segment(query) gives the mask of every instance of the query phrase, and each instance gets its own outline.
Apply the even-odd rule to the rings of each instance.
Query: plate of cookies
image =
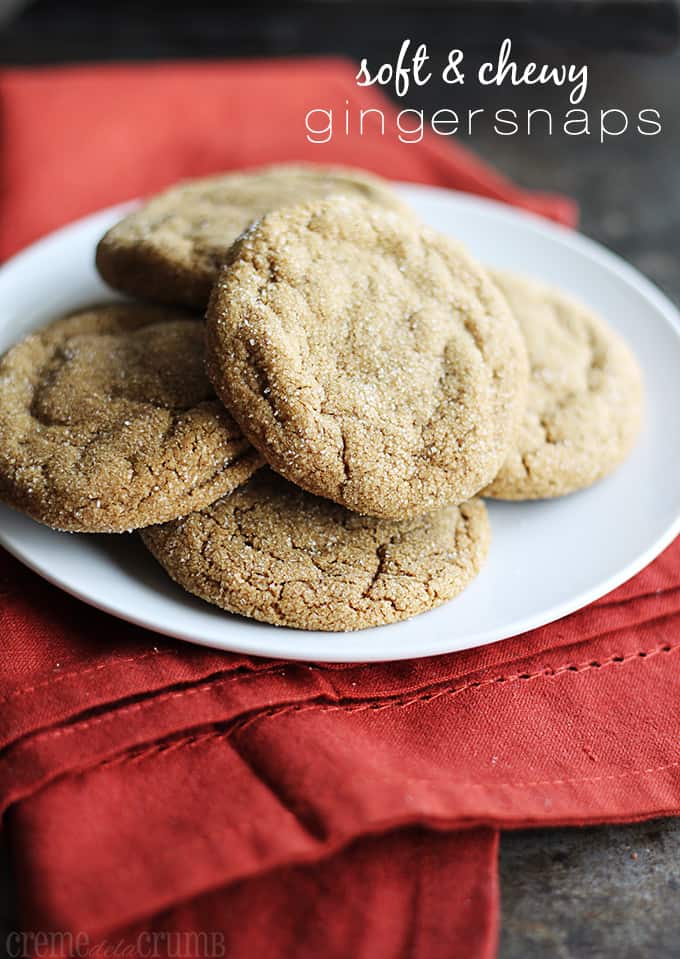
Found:
[[[492,201],[427,186],[394,184],[355,169],[278,165],[180,183],[154,198],[106,210],[72,224],[33,245],[0,268],[0,543],[37,573],[90,605],[165,635],[225,650],[313,661],[363,662],[427,656],[495,642],[558,619],[603,595],[647,565],[680,532],[680,325],[674,305],[632,267],[582,235]]]

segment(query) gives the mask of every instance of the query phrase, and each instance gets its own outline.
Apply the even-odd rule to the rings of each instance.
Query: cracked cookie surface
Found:
[[[456,243],[397,214],[341,197],[270,213],[252,227],[235,245],[215,285],[207,314],[207,370],[218,393],[252,442],[279,473],[309,491],[367,515],[399,519],[470,499],[496,475],[513,442],[524,404],[527,375],[526,351],[516,321],[486,274]]]
[[[339,192],[361,197],[378,205],[406,210],[406,206],[391,190],[386,181],[362,171],[350,168],[307,165],[278,165],[183,182],[154,197],[107,232],[98,245],[96,260],[100,274],[113,287],[136,297],[204,309],[219,266],[232,243],[251,222],[272,209],[328,196]]]
[[[245,481],[262,462],[217,399],[204,372],[203,324],[180,311],[129,304],[95,306],[54,321],[14,346],[0,360],[0,499],[56,529],[85,532],[120,532],[172,519],[210,503]]]
[[[643,403],[641,374],[634,356],[621,337],[588,309],[556,289],[514,274],[497,271],[491,274],[518,321],[526,341],[530,363],[528,399],[516,446],[484,494],[493,497],[518,500],[558,496],[584,488],[610,473],[628,454],[640,430]]]
[[[268,623],[315,630],[355,630],[402,620],[434,607],[459,594],[475,577],[486,559],[491,535],[485,506],[480,499],[406,521],[394,522],[359,516],[334,503],[306,493],[265,468],[242,487],[208,507],[177,521],[142,530],[143,541],[172,578],[188,591],[224,609]]]

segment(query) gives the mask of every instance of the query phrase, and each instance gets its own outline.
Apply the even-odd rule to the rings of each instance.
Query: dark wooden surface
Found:
[[[677,53],[677,9],[672,3],[616,4],[588,0],[566,6],[556,1],[499,4],[441,2],[430,5],[328,3],[231,8],[224,4],[193,2],[188,16],[185,5],[93,2],[39,2],[0,33],[0,63],[64,62],[82,60],[339,52],[378,60],[390,57],[406,35],[429,43],[433,55],[459,45],[480,59],[505,35],[511,35],[522,52],[542,60],[588,62],[592,75],[588,107],[617,106],[632,113],[646,106],[663,111],[664,133],[655,139],[627,135],[607,143],[561,135],[500,138],[482,127],[464,142],[526,187],[563,191],[581,203],[583,231],[626,257],[680,303],[680,59]],[[680,955],[680,822],[669,820],[647,824],[582,830],[545,830],[504,835],[501,854],[502,908],[501,959],[669,959]],[[566,108],[564,91],[512,93],[511,105],[518,108],[546,106],[557,113]],[[491,109],[508,104],[507,96],[474,88],[456,94],[456,109],[479,105]],[[409,104],[431,110],[452,105],[450,94],[435,86],[418,92]]]

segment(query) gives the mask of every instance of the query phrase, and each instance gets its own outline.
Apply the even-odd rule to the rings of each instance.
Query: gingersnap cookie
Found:
[[[190,592],[229,611],[272,624],[319,630],[355,630],[406,619],[455,597],[475,578],[486,558],[490,540],[490,530],[485,506],[480,499],[401,522],[363,517],[329,501],[306,493],[265,468],[239,489],[206,508],[176,521],[142,530],[142,540],[173,579]]]
[[[108,231],[97,246],[96,263],[101,276],[113,287],[129,294],[166,303],[204,308],[219,267],[229,246],[251,222],[272,209],[328,196],[335,193],[351,194],[388,208],[407,209],[383,180],[362,171],[349,168],[306,165],[277,165],[254,170],[188,181],[177,185],[153,198]]]
[[[247,436],[277,471],[305,489],[367,515],[400,519],[470,499],[494,477],[512,445],[524,402],[527,377],[526,353],[519,329],[505,302],[484,272],[458,244],[397,214],[342,197],[269,213],[235,244],[213,291],[207,315],[207,369],[215,388]]]
[[[632,353],[621,337],[588,309],[556,289],[509,273],[493,272],[492,277],[506,298],[519,323],[526,342],[531,366],[527,406],[515,446],[484,495],[519,500],[559,496],[588,486],[611,472],[628,454],[640,429],[643,405],[641,372]]]
[[[88,532],[120,532],[171,519],[209,504],[247,479],[262,462],[215,397],[204,371],[203,324],[178,311],[130,304],[94,306],[56,321],[24,339],[0,358],[0,498],[41,522],[61,530]]]

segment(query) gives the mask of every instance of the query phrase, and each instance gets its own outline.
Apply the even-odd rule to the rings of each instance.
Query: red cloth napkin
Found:
[[[175,643],[106,616],[69,598],[0,552],[0,791],[24,930],[60,933],[49,941],[55,956],[105,940],[109,949],[122,943],[131,955],[389,959],[407,954],[422,959],[477,959],[494,955],[498,912],[496,860],[499,828],[629,821],[680,812],[680,542],[676,542],[654,564],[613,594],[556,624],[490,647],[428,660],[366,666],[328,666],[249,659]],[[0,255],[5,256],[44,231],[105,204],[160,188],[176,178],[262,162],[299,159],[355,163],[390,176],[473,190],[573,223],[575,210],[566,200],[523,193],[460,147],[427,138],[415,147],[374,136],[314,145],[305,142],[303,116],[310,106],[387,105],[372,92],[354,87],[354,66],[340,61],[283,61],[9,71],[0,74],[1,133]]]

